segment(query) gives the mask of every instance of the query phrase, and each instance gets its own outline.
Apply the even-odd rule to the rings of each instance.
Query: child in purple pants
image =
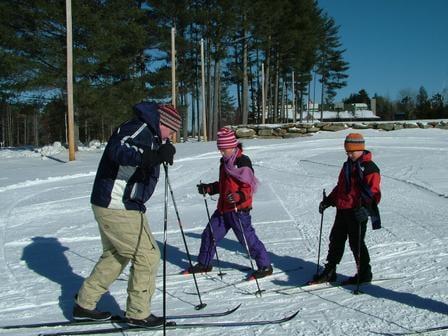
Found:
[[[223,127],[218,133],[217,145],[223,157],[221,159],[219,181],[207,184],[202,183],[197,186],[199,194],[219,194],[217,209],[212,216],[209,223],[202,233],[200,250],[197,264],[188,269],[188,273],[202,273],[211,271],[211,265],[215,252],[215,243],[218,244],[226,235],[229,229],[233,230],[239,242],[244,246],[246,242],[251,257],[255,260],[258,269],[249,278],[262,278],[273,273],[270,259],[264,245],[259,239],[251,223],[252,195],[256,191],[257,183],[249,157],[243,154],[242,147],[238,142],[233,131]]]

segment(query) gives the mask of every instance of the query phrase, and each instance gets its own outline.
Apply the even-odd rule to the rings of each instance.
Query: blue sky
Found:
[[[335,101],[339,101],[364,88],[371,97],[376,93],[394,100],[398,98],[400,90],[410,90],[416,93],[422,85],[430,95],[448,88],[448,0],[318,0],[319,5],[333,18],[340,27],[339,32],[341,40],[346,51],[344,57],[350,64],[348,83],[347,87],[339,91]]]

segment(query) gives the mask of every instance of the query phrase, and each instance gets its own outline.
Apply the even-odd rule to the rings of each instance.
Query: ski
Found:
[[[305,284],[297,286],[268,290],[265,292],[278,293],[278,294],[291,295],[296,294],[296,292],[303,292],[305,293],[330,289],[339,288],[349,288],[357,285],[345,285],[338,283],[333,282],[333,283],[310,284]],[[397,280],[405,278],[403,277],[392,277],[390,278],[380,278],[374,279],[370,282],[366,283],[360,283],[361,287],[365,285],[373,284],[393,280]]]
[[[222,286],[214,287],[204,291],[201,291],[201,294],[207,294],[218,291],[223,290],[230,287],[235,287],[239,285],[253,283],[254,279],[246,277],[245,278],[236,280],[237,281],[231,282],[227,282],[223,280],[219,280],[224,284]],[[288,269],[284,271],[278,271],[268,276],[258,279],[258,281],[270,280],[278,276],[297,271],[302,269],[302,267],[298,267],[294,268]],[[185,294],[194,295],[196,295],[196,293],[187,291],[184,291]]]
[[[125,321],[122,317],[118,316],[113,316],[111,320],[95,321],[91,320],[79,321],[68,321],[48,322],[32,324],[22,325],[12,325],[0,327],[0,329],[23,329],[53,327],[62,327],[77,326],[96,325],[116,323],[125,323]],[[200,313],[191,314],[171,315],[167,316],[167,319],[172,320],[183,319],[204,318],[219,317],[229,315],[233,313],[240,308],[241,303],[233,308],[222,312]]]
[[[206,328],[216,328],[237,327],[258,326],[283,323],[291,320],[298,314],[300,310],[297,311],[280,319],[267,320],[247,321],[223,322],[213,322],[183,323],[177,324],[173,322],[168,322],[165,329],[183,329]],[[150,327],[146,327],[126,325],[119,325],[121,326],[99,329],[90,329],[82,330],[64,331],[52,333],[43,333],[38,335],[43,336],[68,336],[89,335],[106,334],[128,332],[134,332],[152,330],[162,330],[164,326]]]
[[[410,335],[414,335],[425,334],[435,332],[448,330],[448,325],[442,325],[444,326],[432,327],[424,329],[420,329],[420,330],[404,332],[392,333],[386,334],[390,336]]]
[[[241,267],[237,268],[221,268],[221,272],[224,274],[228,273],[247,272],[253,270],[249,267]],[[198,274],[211,275],[215,276],[219,276],[219,269],[215,268],[211,270],[212,271],[201,273],[195,273]],[[180,275],[189,276],[193,274],[189,272],[188,273],[188,269],[184,269],[178,273],[170,274],[173,275]]]

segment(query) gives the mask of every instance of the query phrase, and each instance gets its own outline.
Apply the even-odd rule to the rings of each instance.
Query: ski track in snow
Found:
[[[368,230],[366,240],[371,255],[374,277],[404,277],[403,281],[391,281],[369,287],[366,294],[353,296],[348,289],[337,288],[327,291],[303,293],[293,296],[270,294],[260,298],[254,297],[255,283],[237,283],[249,273],[234,268],[250,266],[247,257],[231,232],[218,247],[221,261],[229,271],[222,281],[216,274],[198,276],[198,284],[205,293],[203,300],[210,310],[219,310],[239,302],[244,303],[239,311],[222,320],[253,319],[280,316],[299,307],[303,308],[297,318],[283,325],[246,328],[190,330],[192,336],[223,335],[371,335],[410,331],[448,323],[448,296],[446,282],[448,271],[447,200],[448,176],[436,176],[441,185],[432,184],[431,168],[444,161],[448,154],[446,133],[437,133],[433,136],[410,136],[414,132],[403,132],[397,139],[378,132],[368,131],[367,142],[383,174],[383,199],[380,207],[384,229],[377,231]],[[61,256],[66,259],[73,277],[87,277],[100,253],[100,241],[89,205],[90,190],[99,156],[97,154],[86,174],[81,171],[69,174],[50,172],[47,178],[31,179],[0,187],[0,200],[4,206],[0,210],[0,290],[0,312],[4,318],[2,324],[28,323],[32,320],[63,320],[61,305],[70,306],[72,300],[63,290],[64,284],[45,277],[52,265],[40,275],[21,259],[22,250],[35,245],[35,237],[42,237],[50,252],[64,246]],[[329,193],[334,185],[344,158],[341,142],[345,133],[326,138],[265,142],[261,145],[250,142],[244,147],[252,161],[261,185],[256,195],[252,217],[254,226],[273,257],[275,276],[260,280],[261,288],[268,290],[301,283],[315,271],[317,237],[320,218],[317,209],[323,186]],[[195,186],[199,181],[212,182],[218,178],[219,154],[205,146],[206,152],[178,158],[169,170],[169,175],[193,260],[198,252],[201,233],[206,222],[204,203]],[[167,293],[169,313],[190,313],[198,302],[196,296],[185,293],[195,291],[191,276],[168,276]],[[168,272],[175,275],[185,264],[184,249],[170,199]],[[148,204],[148,214],[151,228],[158,240],[162,241],[163,193],[163,169],[158,188]],[[124,307],[128,269],[111,288],[112,295]],[[325,213],[321,258],[322,263],[327,251],[329,231],[334,217],[334,208]],[[348,276],[354,271],[353,257],[347,245],[344,257],[338,268],[338,275]],[[156,313],[161,311],[162,279],[159,273],[153,304]],[[299,262],[300,270],[283,272],[295,262]],[[30,332],[8,330],[7,335],[26,335]],[[409,162],[396,162],[393,157],[399,154],[399,160],[409,155]],[[211,214],[217,204],[207,197]],[[183,331],[172,330],[169,335],[184,335]],[[423,154],[427,157],[425,161],[417,159]],[[223,290],[212,290],[228,284]],[[426,135],[428,129],[417,134]]]

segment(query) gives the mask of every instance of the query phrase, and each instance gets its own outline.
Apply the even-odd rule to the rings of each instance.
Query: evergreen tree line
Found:
[[[407,120],[430,119],[444,119],[448,118],[448,90],[446,89],[441,92],[436,92],[430,96],[425,88],[422,85],[416,93],[408,89],[400,91],[398,100],[391,100],[390,98],[374,94],[372,98],[376,99],[376,114],[383,120]],[[347,98],[343,100],[345,104],[360,103],[364,103],[371,107],[371,99],[366,91],[363,89],[356,93],[352,94]]]
[[[294,103],[297,112],[310,97],[311,83],[319,81],[323,101],[331,102],[336,94],[336,90],[346,85],[348,64],[343,57],[344,50],[338,37],[338,27],[333,19],[320,9],[316,0],[194,0],[162,1],[124,0],[72,0],[73,33],[75,122],[82,143],[94,139],[106,140],[114,128],[132,114],[131,106],[142,100],[171,101],[171,27],[176,28],[176,44],[177,106],[183,116],[182,138],[197,137],[202,130],[201,69],[200,40],[204,40],[207,124],[208,138],[215,139],[217,129],[225,124],[262,122],[262,95],[261,70],[264,66],[266,122],[280,122],[286,119],[286,105]],[[65,141],[66,87],[66,16],[64,0],[0,1],[0,85],[1,141],[8,146]],[[293,72],[295,81],[293,96],[291,91]]]

